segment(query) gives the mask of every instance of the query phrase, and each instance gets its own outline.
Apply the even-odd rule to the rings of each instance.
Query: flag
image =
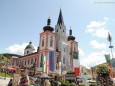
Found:
[[[73,51],[73,57],[74,59],[78,59],[78,52],[77,51]]]
[[[74,70],[76,76],[80,76],[80,68],[75,67]]]
[[[59,62],[59,73],[61,76],[61,62]]]
[[[46,57],[42,55],[42,72],[46,72]]]
[[[105,55],[106,62],[109,63],[110,63],[110,55]]]
[[[49,61],[50,60],[46,59],[46,73],[49,74]]]
[[[79,60],[75,59],[73,59],[73,68],[76,67],[80,67],[80,63]]]
[[[55,67],[54,64],[55,66],[54,59],[54,51],[50,51],[49,54],[49,67],[50,71],[54,71]]]
[[[90,72],[93,78],[94,78],[94,75],[92,67],[90,68]]]

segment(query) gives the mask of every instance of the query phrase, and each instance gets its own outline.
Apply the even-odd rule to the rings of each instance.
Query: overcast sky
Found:
[[[76,38],[76,40],[79,44],[79,48],[80,56],[79,54],[81,64],[87,67],[89,67],[105,62],[105,59],[104,54],[109,54],[110,50],[108,47],[109,47],[109,42],[107,41],[107,37],[109,31],[112,37],[112,45],[115,46],[115,0],[0,0],[0,53],[14,53],[23,55],[23,50],[27,45],[29,41],[32,41],[35,47],[37,48],[39,44],[39,34],[43,31],[43,27],[47,24],[47,19],[50,15],[51,20],[51,24],[54,28],[55,26],[58,18],[60,7],[62,10],[63,17],[64,19],[64,23],[67,29],[67,35],[70,28],[70,26],[73,31],[73,34]],[[114,48],[113,50],[113,54],[115,52]],[[114,54],[114,58],[115,56],[115,54]]]

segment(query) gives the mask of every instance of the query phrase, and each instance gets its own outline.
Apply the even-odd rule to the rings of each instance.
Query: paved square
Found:
[[[0,78],[0,86],[7,86],[10,79],[10,78],[3,79],[5,78],[1,77]]]

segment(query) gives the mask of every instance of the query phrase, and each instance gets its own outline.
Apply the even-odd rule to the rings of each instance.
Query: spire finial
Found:
[[[32,44],[31,40],[29,43],[30,44]]]
[[[59,24],[60,25],[64,25],[64,23],[62,13],[61,9],[60,7],[59,18],[58,16],[57,26]]]
[[[70,25],[69,35],[71,36],[72,34],[72,30]]]
[[[51,22],[50,16],[47,21],[47,25],[49,26]]]

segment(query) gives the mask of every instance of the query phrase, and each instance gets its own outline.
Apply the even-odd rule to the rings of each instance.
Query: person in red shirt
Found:
[[[26,74],[26,70],[25,69],[21,69],[20,75],[21,75],[20,81],[19,82],[19,86],[29,86],[29,79],[27,75]]]

